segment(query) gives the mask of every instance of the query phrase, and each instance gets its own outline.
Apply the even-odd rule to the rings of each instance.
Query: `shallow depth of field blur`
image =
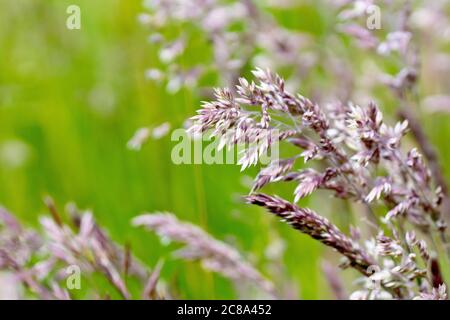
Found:
[[[134,254],[153,267],[160,258],[166,258],[162,277],[181,299],[229,299],[238,297],[230,282],[222,277],[204,270],[199,264],[173,259],[170,254],[177,245],[164,246],[153,234],[131,227],[130,220],[142,212],[171,211],[181,219],[200,225],[217,238],[233,244],[264,273],[271,271],[271,250],[283,254],[283,269],[279,278],[292,287],[294,297],[305,299],[332,298],[328,286],[322,276],[321,264],[324,257],[335,258],[333,253],[258,208],[241,203],[240,196],[249,192],[248,182],[257,172],[256,168],[242,173],[236,165],[176,165],[172,163],[170,135],[146,143],[139,152],[127,149],[127,143],[138,127],[155,126],[168,121],[173,128],[181,127],[185,119],[193,115],[203,97],[193,90],[183,89],[175,94],[168,93],[165,87],[145,78],[146,69],[159,64],[156,49],[147,40],[151,30],[141,25],[136,18],[143,9],[141,0],[2,0],[0,4],[0,203],[18,216],[25,225],[38,226],[38,216],[47,213],[42,201],[44,195],[52,195],[61,211],[68,202],[76,202],[79,207],[92,209],[99,223],[120,243],[129,243]],[[302,30],[309,34],[318,47],[334,26],[335,16],[321,2],[299,0],[294,9],[273,8],[275,17],[289,28]],[[420,118],[430,138],[437,148],[443,165],[449,178],[450,150],[447,145],[450,138],[449,115],[422,111]],[[304,200],[346,230],[350,219],[346,213],[350,208],[326,195]],[[302,94],[309,95],[338,86],[340,79],[327,78],[323,70],[316,70],[300,88]],[[82,30],[68,30],[65,25],[67,17],[66,9],[69,4],[79,4],[82,15]],[[421,80],[421,88],[431,94],[440,93],[447,85],[435,80],[433,72],[427,71]],[[199,59],[210,46],[206,40],[200,38],[182,58],[187,61]],[[388,111],[395,107],[393,98],[380,89],[375,97],[383,110]],[[362,56],[361,51],[353,52],[344,46],[339,48],[344,55],[354,54],[355,65]],[[203,80],[202,87],[218,85],[214,78]],[[275,193],[290,195],[290,190],[280,185]],[[371,72],[369,65],[360,63],[359,72]],[[388,64],[381,67],[395,68]]]

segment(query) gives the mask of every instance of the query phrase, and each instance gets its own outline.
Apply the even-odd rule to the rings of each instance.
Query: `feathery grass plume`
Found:
[[[155,213],[153,214],[145,214],[134,218],[132,222],[134,226],[141,226],[156,233],[163,239],[184,244],[184,247],[175,252],[175,256],[188,260],[197,260],[201,261],[204,268],[218,273],[234,281],[236,285],[240,286],[244,281],[255,285],[271,296],[274,294],[274,288],[271,282],[261,275],[253,266],[246,262],[237,250],[225,243],[215,239],[204,231],[195,225],[178,220],[173,214],[167,213]]]
[[[163,297],[156,287],[159,277],[160,265],[149,275],[149,270],[128,251],[119,246],[108,237],[105,231],[96,224],[91,211],[81,212],[73,205],[68,205],[68,211],[71,215],[72,225],[65,224],[52,199],[47,197],[45,201],[52,216],[40,218],[43,229],[43,233],[24,229],[16,219],[4,209],[0,209],[0,270],[6,270],[14,275],[30,292],[31,296],[43,299],[72,299],[72,293],[66,289],[67,267],[72,266],[79,267],[84,279],[89,279],[94,273],[104,276],[124,299],[130,299],[132,296],[127,286],[127,278],[132,277],[142,284],[143,294],[146,298],[156,299]],[[87,293],[89,298],[102,298],[104,294],[96,292],[94,288],[88,288]]]
[[[0,270],[5,270],[11,273],[14,277],[34,294],[42,299],[52,299],[66,297],[68,294],[55,283],[53,283],[52,289],[42,284],[39,280],[39,275],[43,272],[36,272],[36,268],[29,268],[28,266],[32,261],[36,253],[42,249],[44,243],[42,239],[36,232],[24,228],[15,217],[3,208],[0,208]],[[44,268],[45,274],[48,268]],[[18,288],[16,292],[21,292]]]
[[[401,142],[408,129],[408,121],[400,121],[392,127],[385,123],[381,112],[375,103],[369,103],[366,108],[351,104],[333,103],[323,107],[300,95],[293,95],[286,90],[282,78],[268,70],[257,69],[253,72],[256,82],[240,79],[235,96],[230,89],[217,90],[217,100],[205,103],[193,120],[190,131],[200,133],[211,132],[225,140],[225,144],[239,144],[240,139],[234,139],[236,131],[244,138],[249,126],[262,132],[277,129],[287,133],[282,140],[304,150],[287,159],[278,159],[260,171],[254,183],[252,193],[270,183],[282,181],[294,181],[297,185],[294,191],[294,203],[319,189],[330,190],[336,197],[349,201],[362,203],[372,224],[380,226],[384,224],[390,235],[381,234],[365,240],[364,247],[342,233],[331,222],[308,209],[301,208],[286,200],[262,194],[251,194],[246,198],[248,202],[267,208],[271,212],[281,217],[295,228],[335,249],[349,260],[349,264],[366,276],[363,285],[366,289],[356,292],[353,298],[413,298],[419,292],[430,292],[437,284],[430,274],[429,254],[425,240],[415,241],[415,233],[404,231],[404,223],[408,222],[408,228],[416,227],[430,238],[440,234],[442,242],[446,243],[446,224],[441,215],[442,189],[435,186],[430,171],[415,147],[406,152],[402,149]],[[315,160],[322,164],[323,170],[308,168],[298,170],[296,166],[298,158],[303,158],[306,165]],[[380,283],[380,288],[375,291],[372,287],[374,281]],[[419,250],[422,261],[418,261],[414,251]],[[385,217],[380,217],[377,213],[383,207]],[[233,132],[231,137],[227,135],[226,130]],[[436,260],[436,270],[440,269]]]
[[[420,44],[415,34],[428,34],[424,38],[428,39],[428,43],[439,43],[443,41],[438,33],[430,31],[438,25],[440,30],[447,29],[450,25],[447,18],[442,18],[440,13],[444,8],[445,2],[420,1],[415,9],[411,1],[405,1],[396,7],[386,2],[387,6],[383,7],[383,29],[389,30],[385,39],[380,39],[376,30],[370,30],[351,21],[357,21],[366,24],[367,12],[376,2],[370,0],[356,1],[352,4],[346,3],[337,4],[341,11],[340,16],[342,23],[340,29],[354,38],[364,47],[385,58],[396,56],[395,60],[400,70],[395,76],[385,74],[380,78],[384,84],[391,88],[399,102],[397,113],[400,118],[408,121],[413,136],[429,164],[430,172],[437,185],[441,188],[443,199],[443,211],[450,215],[450,200],[448,196],[448,186],[436,151],[425,132],[415,112],[421,107],[417,102],[418,98],[418,85],[420,74],[420,59],[425,57],[418,54]],[[382,1],[375,5],[383,5]]]
[[[295,202],[318,189],[332,190],[338,197],[355,200],[363,203],[368,207],[372,202],[382,200],[394,209],[388,213],[387,218],[404,214],[410,217],[412,222],[425,227],[431,218],[436,225],[443,225],[439,210],[440,198],[439,190],[433,187],[429,172],[417,151],[413,148],[405,155],[400,148],[401,140],[408,130],[407,122],[400,122],[392,127],[383,122],[383,115],[373,102],[365,108],[351,104],[347,106],[340,104],[329,105],[328,110],[300,95],[295,96],[285,90],[283,81],[279,76],[268,71],[258,69],[253,71],[258,83],[240,79],[236,97],[227,89],[217,90],[216,101],[206,102],[194,117],[190,132],[203,133],[212,130],[212,134],[220,137],[227,146],[254,138],[246,133],[249,128],[257,130],[260,137],[266,138],[268,147],[273,140],[269,138],[269,133],[276,129],[281,131],[282,140],[306,150],[292,158],[279,160],[260,172],[255,182],[254,191],[270,182],[286,180],[299,182],[295,192]],[[306,162],[313,160],[324,160],[326,168],[324,172],[307,169],[302,171],[292,170],[295,162],[302,156]],[[383,168],[388,174],[384,176],[377,176],[377,168]],[[249,158],[256,160],[259,153],[253,150],[247,150],[254,153]],[[250,111],[249,106],[261,108],[261,112]],[[232,131],[232,135],[227,135],[227,130]]]
[[[81,217],[79,233],[75,235],[67,225],[60,226],[52,220],[45,217],[41,218],[41,222],[49,241],[49,250],[51,254],[59,260],[69,265],[77,265],[84,271],[88,272],[101,271],[111,283],[125,299],[130,299],[130,294],[119,272],[117,267],[112,261],[102,239],[94,235],[94,225],[91,213],[86,213]]]
[[[339,252],[349,260],[349,265],[365,275],[368,275],[367,270],[370,266],[375,264],[375,261],[371,259],[369,255],[364,252],[361,248],[348,237],[343,234],[339,229],[325,218],[308,209],[300,208],[283,199],[262,194],[254,194],[245,198],[248,203],[257,205],[265,208],[270,212],[281,218],[294,228],[305,234],[306,234]]]

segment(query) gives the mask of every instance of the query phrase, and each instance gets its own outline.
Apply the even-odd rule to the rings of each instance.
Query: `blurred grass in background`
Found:
[[[128,150],[125,145],[138,127],[159,124],[168,120],[176,128],[198,108],[199,100],[186,90],[172,96],[145,79],[144,74],[156,55],[150,44],[145,41],[149,33],[139,25],[136,18],[141,9],[141,1],[97,0],[12,0],[0,2],[0,202],[29,225],[37,225],[39,214],[47,214],[42,202],[43,195],[48,194],[54,197],[61,211],[67,202],[75,201],[80,208],[91,208],[99,221],[119,243],[129,242],[135,254],[152,267],[161,256],[167,258],[163,276],[182,298],[236,298],[230,283],[222,278],[204,271],[198,264],[170,259],[171,247],[162,246],[154,236],[130,226],[130,219],[145,211],[171,211],[181,218],[198,224],[217,237],[228,241],[251,255],[247,257],[265,271],[265,250],[277,230],[287,239],[286,275],[298,286],[298,292],[302,298],[326,297],[319,276],[319,246],[309,239],[294,232],[260,210],[239,203],[239,196],[248,192],[237,166],[173,165],[170,158],[171,146],[170,137],[150,142],[139,153]],[[82,30],[66,29],[66,7],[74,3],[81,7]]]

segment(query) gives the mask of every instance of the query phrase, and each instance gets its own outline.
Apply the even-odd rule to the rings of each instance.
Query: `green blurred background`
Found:
[[[46,214],[42,199],[45,194],[52,195],[61,210],[67,202],[74,201],[82,208],[91,208],[99,222],[120,243],[129,242],[134,253],[151,267],[162,257],[167,259],[162,276],[181,298],[213,299],[217,298],[228,299],[236,297],[232,285],[221,277],[205,271],[197,264],[171,259],[172,247],[162,246],[156,237],[130,225],[130,219],[143,212],[170,211],[182,219],[198,224],[218,238],[235,245],[266,274],[270,274],[270,264],[266,257],[267,246],[278,238],[285,238],[287,254],[283,258],[283,279],[294,286],[295,293],[303,299],[330,298],[320,267],[323,251],[321,246],[258,209],[241,204],[238,196],[248,193],[247,176],[255,176],[256,169],[242,175],[238,166],[172,165],[170,154],[173,145],[169,136],[147,143],[139,153],[126,148],[127,142],[139,127],[169,122],[175,127],[180,127],[185,119],[194,114],[200,103],[199,98],[186,89],[172,96],[159,86],[145,79],[145,70],[152,65],[156,56],[155,48],[146,41],[149,32],[138,23],[137,16],[142,10],[141,0],[0,0],[0,203],[16,214],[28,225],[37,225],[39,215]],[[321,33],[325,27],[323,15],[311,1],[302,7],[305,13],[298,21],[291,11],[277,12],[277,18],[297,27]],[[446,151],[450,131],[447,118],[422,115],[430,136],[439,148],[444,163],[450,163],[450,152]],[[69,4],[79,4],[82,15],[82,30],[68,30],[65,25],[67,17],[66,9]],[[334,211],[337,223],[345,223],[345,207],[322,201],[324,211]],[[334,205],[334,210],[325,207]]]

